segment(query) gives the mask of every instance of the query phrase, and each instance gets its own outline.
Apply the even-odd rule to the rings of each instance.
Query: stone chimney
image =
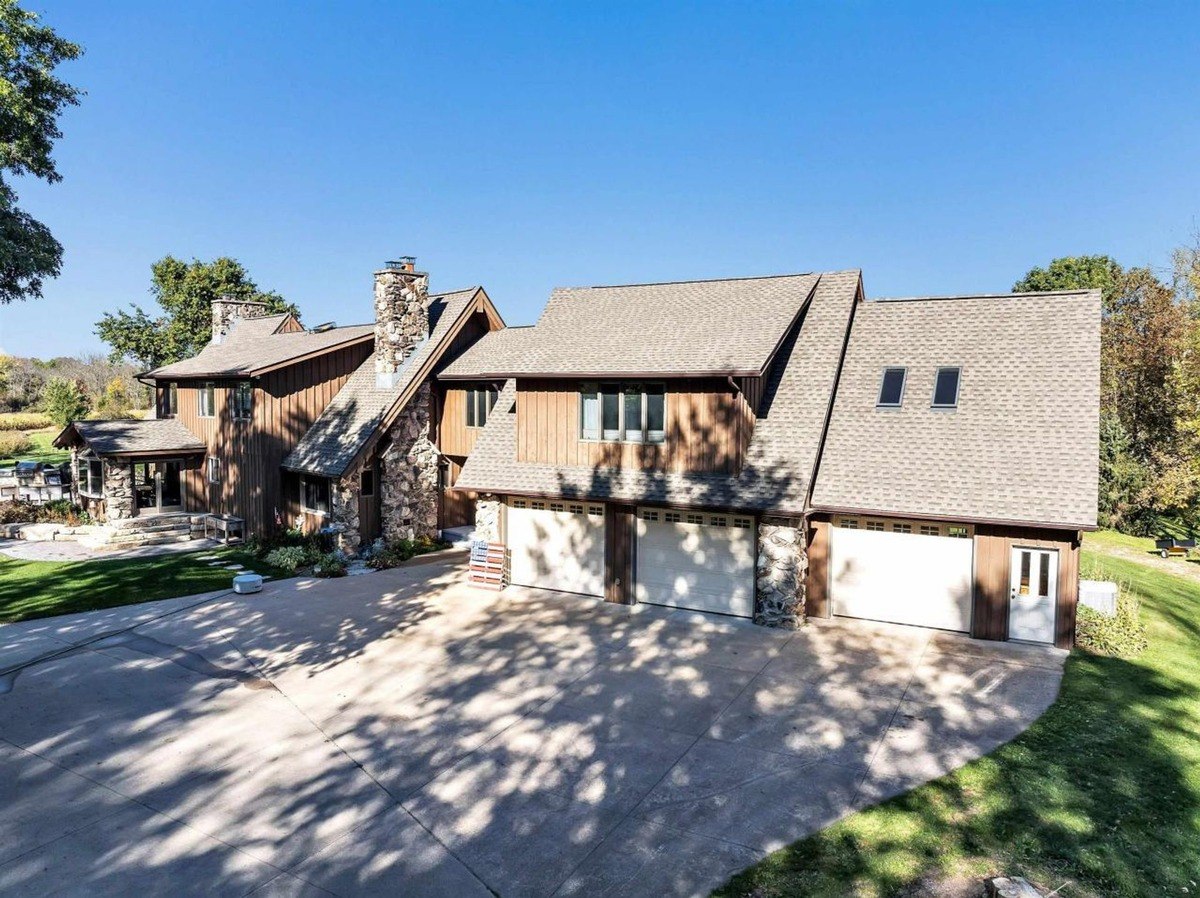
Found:
[[[231,294],[224,294],[219,298],[212,301],[212,333],[211,342],[219,345],[228,334],[235,320],[257,318],[271,314],[266,303],[240,299]]]
[[[428,274],[415,270],[415,257],[406,256],[397,261],[390,261],[374,275],[375,329],[375,364],[377,385],[381,390],[396,387],[403,362],[428,335]]]

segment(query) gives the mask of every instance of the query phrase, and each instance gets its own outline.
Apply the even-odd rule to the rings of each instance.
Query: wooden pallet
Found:
[[[508,584],[508,554],[505,544],[480,541],[472,542],[468,581],[473,584],[498,591],[504,589]]]

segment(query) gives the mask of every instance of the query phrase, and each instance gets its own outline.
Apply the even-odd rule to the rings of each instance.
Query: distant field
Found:
[[[70,456],[69,452],[53,448],[51,442],[58,433],[58,428],[51,427],[46,429],[26,432],[34,446],[31,452],[21,454],[19,457],[0,458],[0,466],[12,465],[17,461],[32,461],[58,464],[67,461]]]

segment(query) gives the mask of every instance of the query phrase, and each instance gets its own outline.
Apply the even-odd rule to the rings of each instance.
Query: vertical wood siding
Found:
[[[671,471],[697,471],[735,473],[741,469],[754,424],[754,412],[743,395],[725,381],[690,380],[666,380],[666,438],[663,444],[639,444],[580,440],[579,382],[552,380],[530,380],[518,382],[517,409],[517,461],[573,466],[631,468]]]
[[[829,533],[830,523],[825,520],[812,520],[808,533],[806,591],[806,616],[826,618],[831,616],[831,607],[829,601],[828,577],[829,549]]]
[[[204,467],[184,474],[184,506],[190,510],[233,514],[245,518],[249,532],[261,533],[273,528],[276,508],[288,525],[299,513],[298,478],[286,476],[279,466],[353,372],[371,353],[370,344],[345,348],[274,371],[254,381],[251,420],[231,420],[231,394],[238,379],[215,379],[215,417],[203,418],[198,415],[200,381],[180,382],[178,419],[208,445],[207,454],[221,459],[221,481],[209,485]]]
[[[632,505],[609,504],[605,511],[605,601],[620,604],[633,604],[634,588],[633,590],[636,514],[636,508]]]
[[[1073,648],[1079,580],[1079,544],[1078,533],[1007,525],[977,525],[975,539],[975,588],[972,636],[982,639],[1003,640],[1008,636],[1009,599],[1011,586],[1011,553],[1015,545],[1058,550],[1059,560],[1056,623],[1056,645],[1061,648]]]
[[[441,392],[439,431],[439,446],[442,452],[448,455],[467,456],[472,450],[480,429],[476,427],[466,427],[466,410],[467,388],[450,387]]]

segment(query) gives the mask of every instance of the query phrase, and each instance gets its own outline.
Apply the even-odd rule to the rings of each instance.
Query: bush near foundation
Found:
[[[363,553],[368,566],[377,570],[393,568],[418,555],[430,553],[448,547],[447,543],[426,537],[413,540],[404,539],[388,542],[379,539]]]
[[[313,572],[315,576],[329,578],[346,576],[348,568],[346,556],[341,551],[334,551],[321,556],[314,566]]]
[[[1116,614],[1110,617],[1082,604],[1077,608],[1076,643],[1079,648],[1094,654],[1123,658],[1133,658],[1142,653],[1148,646],[1146,628],[1141,619],[1140,604],[1122,584],[1119,589]]]
[[[262,559],[269,565],[293,573],[312,562],[313,558],[311,554],[304,546],[283,546],[266,552]]]
[[[78,526],[91,523],[91,518],[88,512],[64,499],[38,504],[22,500],[0,503],[0,524],[29,523],[60,523],[70,526]]]

